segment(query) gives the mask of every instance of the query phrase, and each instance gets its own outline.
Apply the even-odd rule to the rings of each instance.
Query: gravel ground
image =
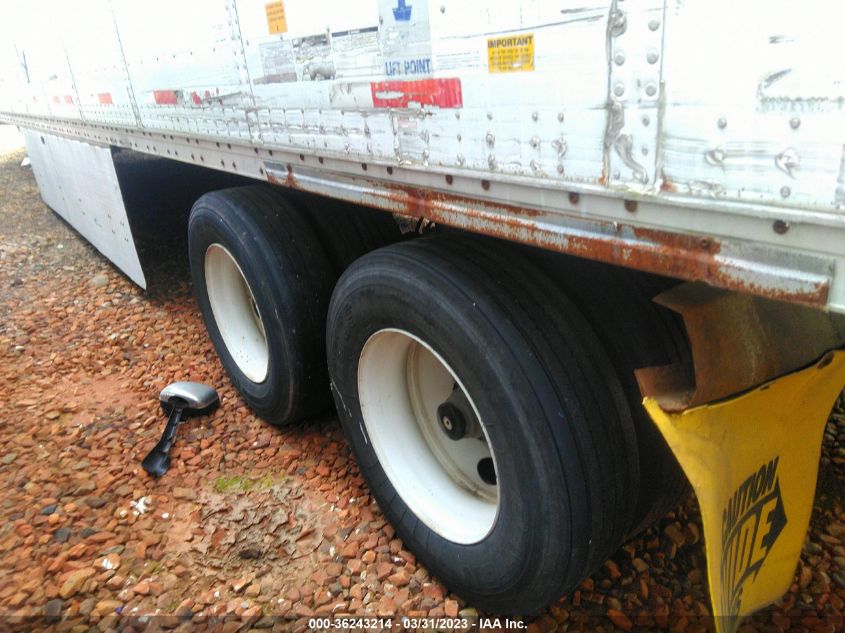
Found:
[[[191,293],[184,256],[160,254],[148,275],[151,290],[140,291],[42,203],[30,170],[19,166],[25,152],[6,148],[0,154],[0,490],[0,623],[77,631],[156,627],[191,631],[214,625],[230,632],[246,626],[303,631],[314,614],[477,616],[476,612],[429,575],[399,541],[368,494],[333,415],[281,432],[257,420],[230,386],[208,340]],[[694,498],[644,534],[624,545],[594,576],[539,617],[526,619],[532,630],[711,630],[699,515]],[[841,399],[828,427],[812,529],[791,590],[778,603],[754,616],[743,631],[833,631],[841,629],[845,598],[845,514],[842,505],[845,476],[845,403]],[[156,483],[145,475],[138,462],[156,441],[164,422],[156,396],[168,382],[187,378],[217,386],[222,406],[211,416],[190,421],[181,428],[169,473]]]

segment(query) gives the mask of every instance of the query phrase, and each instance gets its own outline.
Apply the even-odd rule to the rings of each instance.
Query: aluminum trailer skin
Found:
[[[77,2],[7,2],[0,43],[0,120],[22,128],[43,199],[139,285],[146,285],[115,175],[111,152],[124,148],[536,247],[698,283],[659,298],[684,316],[694,357],[694,384],[683,384],[673,370],[645,370],[638,376],[650,411],[701,498],[719,490],[710,507],[702,500],[714,607],[721,629],[735,628],[738,617],[773,600],[792,574],[810,513],[823,419],[842,383],[842,325],[833,315],[845,313],[845,71],[832,56],[845,9],[823,2],[688,0],[485,1],[373,0],[342,1],[266,0],[90,0]],[[788,520],[762,545],[756,540],[755,561],[730,562],[722,509],[759,466],[759,496],[778,488]],[[784,442],[737,455],[750,441],[717,442],[712,452],[733,465],[720,473],[692,455],[679,416],[700,415],[713,426],[732,402],[741,409],[746,429],[769,425]],[[804,427],[796,423],[797,387],[778,381],[801,380],[804,371],[819,399]],[[762,417],[760,411],[781,411],[783,429]],[[750,412],[742,398],[776,398]],[[773,524],[768,514],[758,521],[754,534]]]

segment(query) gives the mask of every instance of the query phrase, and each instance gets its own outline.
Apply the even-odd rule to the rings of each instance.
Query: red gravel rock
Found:
[[[121,559],[119,555],[115,553],[111,553],[95,561],[95,566],[100,569],[109,571],[118,569],[121,563]]]
[[[82,587],[85,582],[96,573],[94,569],[86,567],[81,569],[75,570],[69,573],[64,579],[60,587],[59,594],[62,598],[66,599],[76,594]]]
[[[377,606],[376,613],[381,616],[392,616],[396,614],[397,609],[396,605],[392,599],[387,596],[382,596],[379,601]]]
[[[388,579],[395,587],[403,587],[409,584],[410,580],[409,574],[404,569],[389,576]]]
[[[625,631],[629,631],[633,626],[632,621],[621,611],[617,609],[607,609],[607,617],[612,621],[615,626]]]
[[[94,611],[97,615],[102,616],[112,613],[122,606],[121,601],[110,599],[98,601],[94,607]]]
[[[376,567],[376,572],[378,580],[381,581],[387,578],[391,573],[393,569],[392,564],[387,562],[381,562]]]
[[[341,556],[348,559],[353,559],[357,557],[359,550],[357,542],[351,542],[344,546],[340,553]]]
[[[132,591],[136,594],[143,596],[145,596],[149,594],[151,590],[149,580],[143,580],[132,587]]]
[[[686,543],[686,539],[682,531],[673,523],[671,523],[664,528],[664,533],[677,547],[681,547]]]
[[[173,489],[173,494],[174,498],[178,499],[189,500],[194,500],[198,497],[196,491],[190,488],[177,487]]]

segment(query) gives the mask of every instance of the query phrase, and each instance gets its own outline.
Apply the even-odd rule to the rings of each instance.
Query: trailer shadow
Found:
[[[160,295],[169,296],[174,279],[187,280],[189,276],[187,253],[187,224],[192,206],[200,196],[210,191],[254,183],[250,179],[169,159],[151,156],[125,149],[113,148],[112,153],[117,176],[135,244],[147,282],[148,293],[154,298]]]

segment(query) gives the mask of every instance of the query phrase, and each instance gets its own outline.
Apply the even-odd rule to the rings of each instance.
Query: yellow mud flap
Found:
[[[738,397],[676,413],[664,412],[652,397],[643,402],[672,449],[697,494],[703,521],[711,602],[718,632],[734,632],[742,617],[776,600],[790,587],[812,511],[824,426],[832,407],[845,382],[845,350],[827,354],[813,366],[781,377]]]

